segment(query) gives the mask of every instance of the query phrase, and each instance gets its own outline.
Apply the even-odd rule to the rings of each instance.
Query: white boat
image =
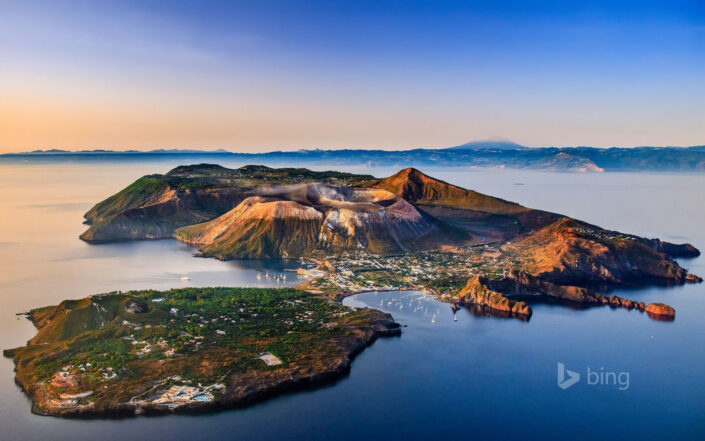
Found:
[[[183,276],[179,279],[183,282],[191,281],[190,280],[190,278],[186,276]]]

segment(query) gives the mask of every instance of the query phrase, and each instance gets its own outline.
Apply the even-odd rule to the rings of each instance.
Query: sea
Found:
[[[179,415],[118,419],[70,420],[31,414],[30,402],[15,384],[12,360],[0,358],[0,439],[5,440],[273,440],[502,440],[529,439],[556,440],[705,439],[705,284],[616,290],[614,294],[647,303],[664,302],[676,308],[676,318],[673,322],[654,321],[643,313],[606,307],[571,308],[553,303],[534,302],[530,321],[485,316],[463,308],[454,314],[448,305],[418,291],[372,292],[349,297],[344,303],[357,307],[373,307],[390,313],[404,326],[401,337],[381,338],[354,360],[350,374],[333,383],[305,391],[286,394],[249,407],[202,415]],[[189,160],[183,158],[154,161],[0,161],[0,348],[23,346],[36,330],[22,314],[30,309],[103,292],[195,286],[283,286],[297,283],[295,274],[284,271],[299,264],[295,261],[224,261],[195,257],[195,249],[171,239],[90,245],[79,240],[85,211],[144,174],[163,173]],[[675,242],[689,242],[705,252],[705,175],[699,174],[619,173],[566,173],[519,170],[427,167],[418,163],[419,170],[451,183],[540,209],[561,213],[610,229]],[[334,169],[385,177],[399,170],[393,167],[308,165],[315,170]],[[692,272],[705,277],[705,257],[678,260]],[[246,164],[225,161],[221,165],[234,167]],[[287,281],[273,277],[287,273]]]

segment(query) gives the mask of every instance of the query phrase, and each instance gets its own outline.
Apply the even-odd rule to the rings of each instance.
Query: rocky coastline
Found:
[[[614,308],[624,308],[628,310],[646,311],[649,317],[658,320],[675,320],[675,311],[671,306],[661,303],[647,304],[614,295],[606,296],[597,292],[584,287],[568,285],[560,285],[537,278],[524,271],[511,270],[501,278],[491,279],[487,277],[477,276],[470,278],[465,286],[454,300],[457,304],[478,306],[487,309],[491,313],[522,317],[526,319],[530,318],[532,314],[531,306],[525,302],[513,298],[522,297],[541,296],[562,301],[578,303],[589,306],[605,305]],[[692,275],[693,277],[683,279],[680,283],[702,283],[702,278]]]

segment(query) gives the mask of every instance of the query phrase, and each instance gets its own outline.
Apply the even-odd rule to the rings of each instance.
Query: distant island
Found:
[[[16,361],[16,381],[32,399],[35,413],[68,417],[197,411],[242,405],[284,391],[333,379],[348,371],[352,357],[380,336],[400,334],[399,325],[388,315],[376,310],[347,308],[340,303],[345,296],[372,290],[418,289],[431,293],[454,309],[465,307],[474,313],[529,321],[533,313],[530,302],[544,299],[564,305],[603,306],[644,312],[654,320],[675,320],[676,310],[663,303],[649,304],[608,294],[611,288],[636,285],[702,283],[673,259],[700,255],[696,247],[613,231],[562,215],[534,209],[443,182],[410,167],[382,180],[369,175],[252,165],[231,169],[214,164],[179,166],[167,173],[145,176],[91,208],[84,216],[89,227],[79,238],[93,244],[115,241],[173,238],[194,245],[201,256],[222,259],[298,258],[303,282],[294,289],[209,288],[103,294],[31,311],[27,314],[39,331],[26,346],[3,352]]]
[[[505,168],[577,172],[632,171],[681,172],[705,172],[705,146],[669,147],[598,148],[594,147],[548,147],[530,148],[500,138],[481,141],[474,141],[450,148],[424,148],[405,150],[368,150],[362,149],[275,151],[263,153],[242,153],[223,150],[198,150],[160,149],[148,151],[129,150],[125,151],[97,150],[70,151],[53,149],[0,155],[0,161],[107,161],[162,160],[166,158],[177,158],[212,162],[219,160],[234,160],[253,163],[260,162],[304,165],[312,162],[329,166],[354,164],[399,167],[420,165],[451,167]]]

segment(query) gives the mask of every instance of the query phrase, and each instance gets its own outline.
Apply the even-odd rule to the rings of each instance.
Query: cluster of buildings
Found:
[[[77,375],[69,373],[70,367],[65,367],[60,371],[55,373],[52,377],[51,381],[51,385],[57,388],[78,387],[78,380]]]
[[[134,335],[133,335],[123,337],[123,339],[128,340],[134,346],[136,350],[135,354],[139,357],[142,357],[152,352],[153,348],[151,344],[144,340],[139,340],[135,339]]]
[[[576,227],[575,229],[576,231],[589,237],[600,239],[608,239],[612,240],[619,239],[627,237],[631,237],[620,233],[609,231],[598,231],[593,229],[589,229],[581,227]]]
[[[72,365],[66,365],[53,375],[49,384],[55,389],[61,390],[64,389],[78,389],[79,383],[78,371],[86,372],[86,366],[82,365],[75,367]],[[78,407],[83,399],[88,397],[94,393],[91,389],[84,391],[68,391],[58,393],[58,400],[56,397],[56,391],[50,392],[47,402],[50,406],[57,407]],[[90,367],[89,363],[86,364]]]
[[[327,256],[327,263],[334,268],[315,282],[316,287],[355,292],[370,290],[423,289],[441,295],[445,288],[465,281],[473,275],[480,274],[501,276],[515,264],[510,257],[501,251],[498,245],[491,244],[468,247],[451,251],[431,251],[382,256],[360,251],[345,253],[339,256]]]
[[[86,362],[74,367],[74,365],[68,365],[63,367],[51,377],[50,383],[53,387],[58,389],[73,388],[77,388],[79,385],[79,376],[84,374],[90,371],[90,373],[105,381],[114,379],[118,377],[117,372],[110,366],[103,368],[98,367]]]
[[[155,399],[151,400],[151,404],[166,406],[172,409],[186,404],[195,403],[203,403],[212,402],[214,397],[207,386],[207,388],[203,388],[185,385],[175,385],[161,392]]]

